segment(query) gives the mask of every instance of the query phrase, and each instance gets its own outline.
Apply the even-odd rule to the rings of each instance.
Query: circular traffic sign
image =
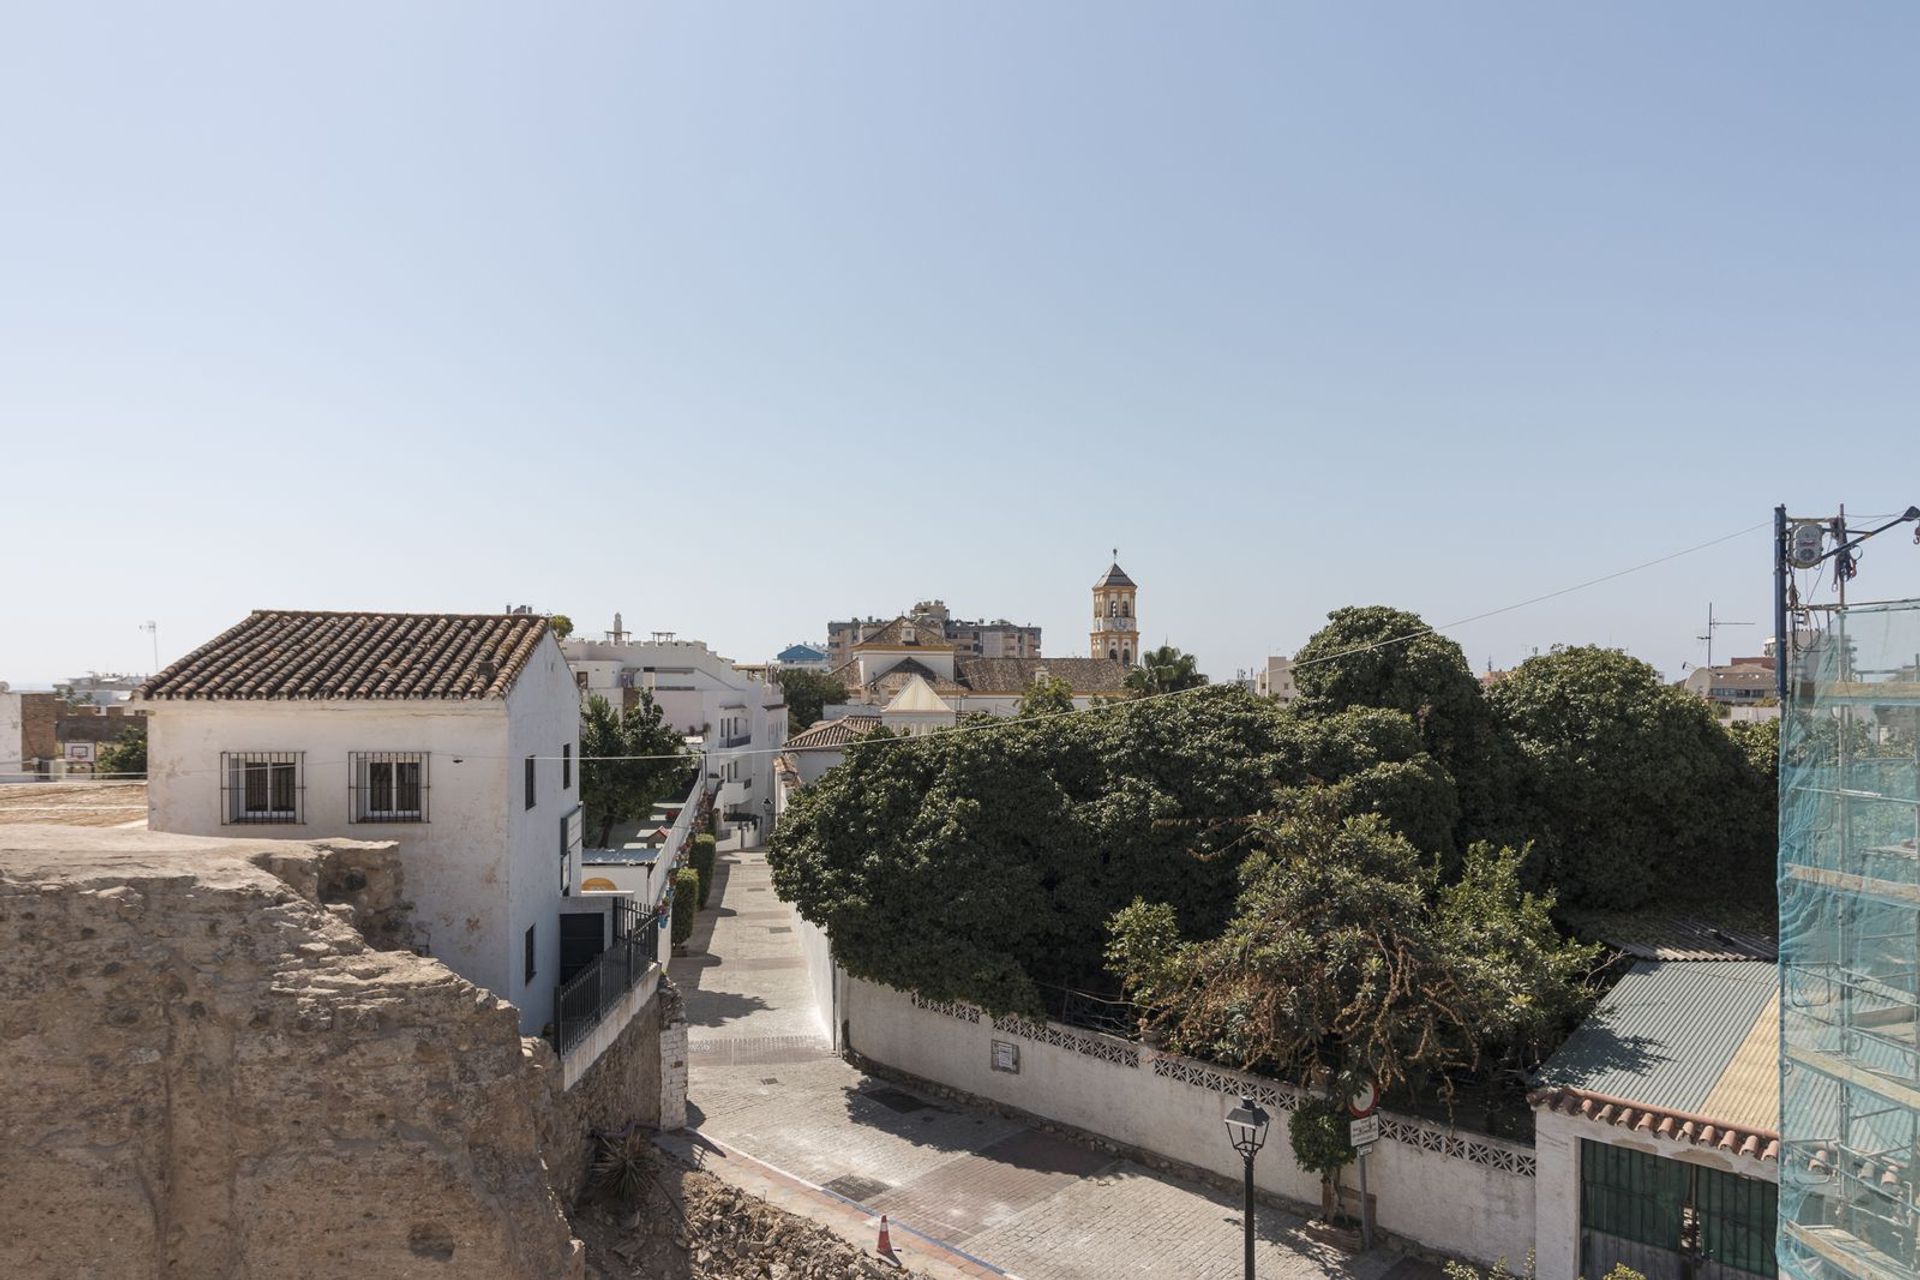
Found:
[[[1379,1090],[1376,1082],[1367,1082],[1360,1087],[1349,1100],[1348,1107],[1350,1114],[1356,1118],[1363,1118],[1371,1114],[1376,1110],[1379,1100]]]

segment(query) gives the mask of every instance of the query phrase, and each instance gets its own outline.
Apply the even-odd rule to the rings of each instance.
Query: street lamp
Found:
[[[1224,1118],[1232,1146],[1245,1160],[1245,1197],[1244,1218],[1245,1240],[1245,1280],[1255,1280],[1254,1247],[1254,1159],[1266,1139],[1270,1116],[1249,1097],[1243,1097],[1239,1105]]]

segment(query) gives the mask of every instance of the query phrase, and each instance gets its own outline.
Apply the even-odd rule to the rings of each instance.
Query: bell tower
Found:
[[[1138,621],[1136,610],[1137,585],[1117,564],[1117,547],[1111,569],[1092,587],[1094,616],[1090,640],[1090,656],[1112,658],[1131,666],[1137,662],[1140,653]]]

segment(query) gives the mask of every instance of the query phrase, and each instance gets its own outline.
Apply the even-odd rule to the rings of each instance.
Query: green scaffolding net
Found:
[[[1802,640],[1790,669],[1789,695],[1781,723],[1780,940],[1782,1012],[1782,1093],[1778,1259],[1782,1275],[1828,1280],[1844,1277],[1913,1277],[1920,1273],[1920,1040],[1920,710],[1920,600],[1850,607],[1827,613],[1825,627]]]

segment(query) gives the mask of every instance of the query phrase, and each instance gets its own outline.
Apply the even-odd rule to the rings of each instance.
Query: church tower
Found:
[[[1137,584],[1117,565],[1117,548],[1114,562],[1108,572],[1093,587],[1094,618],[1090,641],[1090,656],[1113,658],[1131,666],[1137,662],[1140,651],[1136,606]]]

